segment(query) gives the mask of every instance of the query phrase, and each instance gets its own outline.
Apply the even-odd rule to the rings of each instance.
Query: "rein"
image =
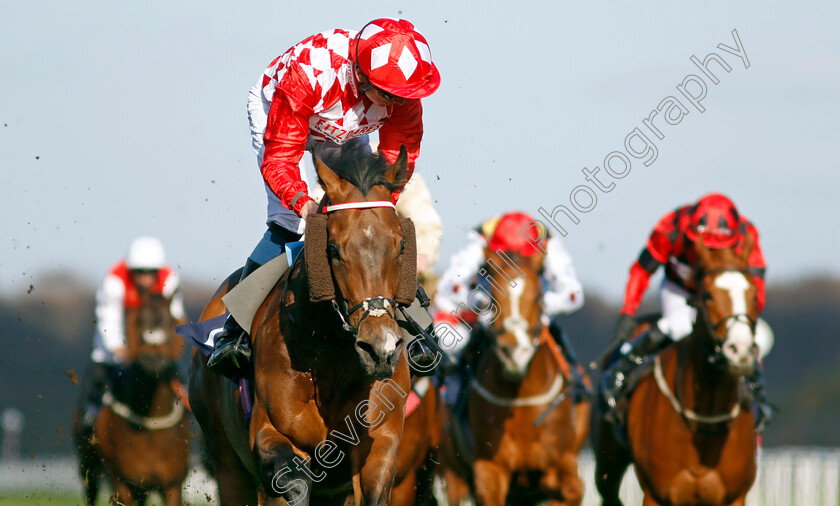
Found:
[[[657,385],[662,393],[669,402],[674,410],[684,418],[695,423],[710,424],[716,424],[728,422],[738,417],[741,409],[740,403],[736,401],[735,406],[727,413],[709,416],[700,415],[690,409],[684,407],[671,390],[664,376],[661,361],[661,357],[658,353],[654,359],[654,377]]]
[[[545,393],[534,396],[521,398],[519,397],[511,398],[501,397],[494,394],[481,385],[476,379],[471,380],[470,387],[473,389],[483,398],[492,404],[504,407],[521,407],[536,406],[548,404],[560,396],[566,397],[563,391],[564,382],[563,375],[558,371],[555,379],[549,389]]]
[[[700,315],[702,325],[701,330],[709,336],[713,344],[711,349],[703,336],[698,336],[697,342],[708,363],[718,368],[725,366],[726,360],[722,353],[722,347],[723,341],[717,337],[717,330],[723,325],[731,321],[740,321],[748,324],[751,328],[755,328],[755,320],[745,313],[731,314],[713,322],[710,317],[708,310],[704,302],[712,297],[707,291],[701,291],[698,287],[698,295],[690,301]],[[686,423],[691,422],[702,424],[719,424],[731,421],[738,417],[741,411],[741,404],[736,400],[735,404],[729,412],[716,415],[700,415],[683,405],[677,394],[671,390],[664,376],[660,353],[654,357],[654,378],[657,386],[676,412],[682,416]],[[710,275],[728,272],[738,272],[749,275],[748,271],[744,269],[712,269],[698,273],[697,280],[702,279]],[[681,381],[683,368],[678,363],[677,368],[677,386]],[[701,283],[695,283],[699,287]]]

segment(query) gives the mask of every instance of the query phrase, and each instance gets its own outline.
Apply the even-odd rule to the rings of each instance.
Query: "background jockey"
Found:
[[[526,257],[539,253],[535,246],[540,237],[536,226],[526,229],[533,242],[528,241],[520,232],[533,222],[539,223],[525,213],[511,212],[489,220],[467,234],[467,244],[452,257],[450,264],[439,281],[435,301],[435,324],[448,323],[461,338],[448,350],[459,364],[471,332],[466,326],[451,314],[462,304],[462,308],[469,307],[468,298],[470,293],[481,280],[477,274],[486,261],[485,248],[495,251],[514,252]],[[557,321],[558,316],[571,313],[581,308],[584,302],[582,286],[577,277],[570,257],[559,238],[550,236],[542,244],[545,254],[540,275],[543,286],[543,317],[551,332],[570,364],[578,386],[582,386],[578,368],[578,361],[570,344]],[[460,388],[461,374],[452,374],[447,379],[447,401],[453,405]],[[483,323],[477,315],[461,310],[460,315],[469,323]]]
[[[159,240],[153,237],[144,236],[133,239],[125,258],[111,267],[96,294],[96,325],[91,356],[92,362],[85,373],[80,392],[80,408],[83,430],[91,432],[111,372],[125,363],[127,352],[125,337],[125,310],[139,307],[141,299],[140,293],[161,294],[171,299],[170,311],[177,324],[187,323],[182,296],[179,292],[179,278],[176,272],[166,264],[164,248]]]
[[[696,290],[691,281],[693,272],[691,266],[696,264],[698,257],[694,244],[700,237],[708,248],[741,248],[744,234],[752,236],[754,246],[749,258],[749,269],[757,286],[758,311],[762,312],[765,301],[765,264],[756,227],[745,217],[740,214],[730,199],[720,193],[711,193],[701,198],[697,203],[680,207],[661,218],[648,239],[647,244],[631,268],[623,305],[616,326],[615,339],[611,347],[620,349],[620,357],[606,378],[607,398],[614,399],[619,395],[629,373],[647,355],[660,350],[690,334],[693,327],[695,310],[687,301]],[[652,274],[664,265],[665,272],[660,291],[662,317],[644,333],[632,341],[628,342],[637,325],[634,316],[641,302]],[[764,399],[761,366],[757,363],[755,375],[748,380],[759,405],[758,427],[762,427],[770,415],[770,410]],[[765,321],[759,318],[755,333],[755,341],[758,346],[760,357],[764,357],[772,346],[772,331]]]
[[[431,52],[424,36],[408,21],[384,18],[371,21],[359,32],[339,29],[329,30],[306,38],[272,61],[249,93],[248,108],[253,144],[265,183],[268,200],[268,229],[247,260],[242,275],[242,280],[261,265],[283,253],[285,243],[300,240],[306,216],[316,212],[318,207],[301,176],[299,164],[305,151],[318,142],[337,147],[348,142],[369,144],[368,133],[379,131],[379,152],[391,162],[395,161],[403,144],[408,152],[408,178],[413,172],[423,134],[421,99],[430,95],[440,86],[440,75],[431,58]],[[229,371],[251,358],[247,335],[230,316],[216,341],[216,347],[207,364],[212,369]],[[391,199],[396,203],[399,192],[395,192]]]

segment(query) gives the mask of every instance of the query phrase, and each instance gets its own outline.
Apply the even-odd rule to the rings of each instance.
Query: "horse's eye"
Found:
[[[328,245],[328,250],[327,250],[329,258],[335,260],[340,260],[341,258],[339,250],[338,245],[334,243],[332,243]]]
[[[404,238],[401,240],[400,247],[400,254],[401,254],[405,251],[406,247],[406,241]]]

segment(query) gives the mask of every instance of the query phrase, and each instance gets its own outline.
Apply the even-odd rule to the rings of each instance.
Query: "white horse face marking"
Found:
[[[723,344],[723,353],[731,368],[738,370],[752,369],[757,353],[757,348],[754,341],[755,336],[752,329],[748,323],[741,319],[731,319],[727,324],[726,339]],[[747,306],[746,293],[751,285],[743,273],[735,271],[728,271],[717,276],[714,282],[715,286],[727,292],[731,302],[731,315],[747,315]]]
[[[371,226],[369,226],[364,230],[364,234],[367,239],[372,240],[373,238],[373,230]]]
[[[153,329],[146,329],[142,336],[144,342],[151,345],[162,345],[166,343],[167,339],[167,333],[165,329],[161,328],[157,328]]]
[[[509,291],[510,314],[502,321],[504,331],[512,334],[516,340],[516,346],[509,355],[510,360],[506,365],[511,372],[517,374],[525,374],[536,350],[536,348],[529,333],[530,327],[527,321],[522,315],[520,311],[520,300],[523,293],[524,293],[526,280],[520,277],[514,280],[515,286],[511,287]]]

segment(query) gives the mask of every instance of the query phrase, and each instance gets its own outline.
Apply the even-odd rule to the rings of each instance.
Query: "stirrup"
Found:
[[[216,371],[222,373],[234,373],[250,362],[251,358],[251,352],[250,348],[247,344],[247,333],[242,329],[238,336],[223,336],[217,343],[217,347],[208,359],[207,365],[210,370]],[[240,365],[240,358],[242,362]]]
[[[428,377],[436,374],[436,353],[425,341],[422,337],[414,340],[408,345],[407,353],[409,360],[409,366],[413,375],[419,377]]]

